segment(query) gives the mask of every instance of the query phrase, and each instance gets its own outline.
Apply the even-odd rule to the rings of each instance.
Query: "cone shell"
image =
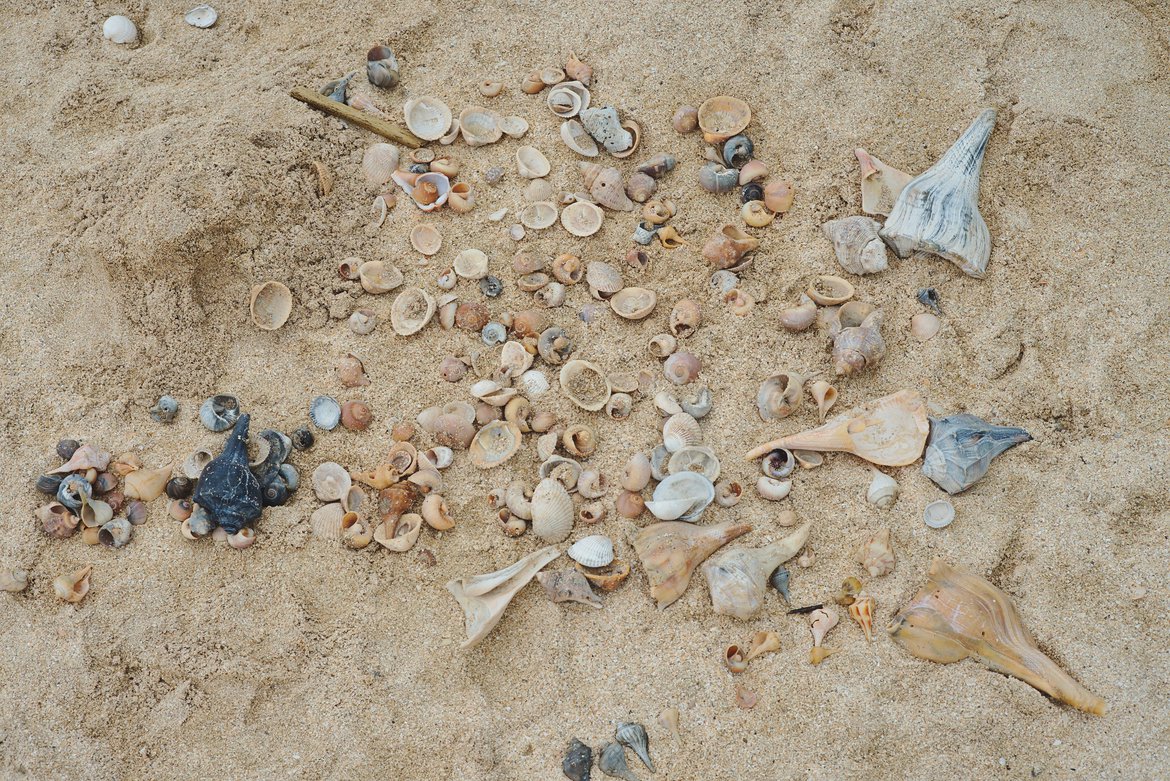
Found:
[[[532,531],[543,540],[550,543],[558,543],[567,538],[572,529],[574,518],[574,509],[572,500],[564,486],[557,480],[545,477],[538,485],[531,499]]]

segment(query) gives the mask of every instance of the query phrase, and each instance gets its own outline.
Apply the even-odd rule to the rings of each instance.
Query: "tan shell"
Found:
[[[760,417],[765,422],[781,419],[789,416],[799,407],[802,400],[804,379],[801,375],[791,372],[782,372],[769,377],[761,384],[757,396],[757,406]]]
[[[374,540],[387,549],[396,552],[406,552],[414,545],[418,538],[424,521],[421,515],[414,513],[405,513],[396,520],[390,519],[378,525],[374,533]]]
[[[532,531],[543,540],[550,543],[560,543],[568,537],[572,529],[575,517],[572,499],[561,482],[551,478],[541,479],[531,498]]]
[[[585,157],[597,157],[600,151],[594,140],[577,120],[571,119],[561,124],[560,133],[562,141],[573,151]]]
[[[560,371],[559,380],[565,394],[574,404],[588,411],[597,411],[603,408],[610,397],[611,389],[607,376],[599,367],[588,361],[576,359],[566,363]]]
[[[625,287],[610,298],[609,303],[614,312],[623,318],[629,320],[641,320],[649,316],[655,308],[657,297],[655,292],[646,288],[634,287]]]
[[[751,108],[744,100],[728,96],[717,96],[706,101],[700,105],[697,116],[699,128],[703,131],[705,139],[712,143],[726,140],[739,133],[747,127],[751,120]]]
[[[614,265],[601,261],[594,261],[589,263],[586,273],[586,281],[590,289],[607,297],[622,290],[624,285],[620,271]]]
[[[522,442],[522,435],[518,427],[513,422],[496,420],[486,425],[477,433],[469,448],[469,454],[475,466],[481,469],[489,469],[504,463],[518,451]]]
[[[403,275],[394,265],[381,261],[367,261],[360,266],[359,276],[362,287],[367,292],[373,294],[382,294],[390,291],[400,286],[403,281]]]
[[[487,109],[476,107],[467,107],[460,114],[458,120],[463,139],[470,146],[474,147],[493,143],[499,140],[503,132],[500,126],[500,116],[497,112]]]
[[[821,275],[814,280],[806,292],[806,294],[812,301],[821,306],[833,306],[843,304],[854,296],[854,288],[848,281],[840,277],[832,275]]]
[[[314,471],[312,477],[313,488],[317,498],[324,502],[340,502],[349,492],[352,482],[349,472],[339,464],[332,462],[323,462]]]
[[[418,224],[410,231],[410,243],[415,250],[427,256],[432,256],[438,252],[442,243],[442,237],[439,231],[431,225],[425,224]]]
[[[386,143],[377,143],[367,148],[363,155],[361,166],[366,179],[373,185],[380,187],[390,181],[393,173],[398,168],[399,158],[399,150],[394,145]]]
[[[550,110],[559,117],[566,119],[577,116],[583,110],[589,107],[591,95],[586,86],[579,81],[569,81],[558,84],[550,90],[546,102]]]
[[[453,261],[453,269],[458,276],[471,280],[478,280],[487,275],[489,263],[487,255],[478,249],[471,248],[460,251]]]
[[[551,226],[557,221],[558,213],[556,204],[550,201],[539,201],[525,205],[519,212],[519,220],[526,228],[537,230],[545,229]]]
[[[562,226],[571,234],[580,237],[588,237],[600,230],[604,220],[604,213],[598,205],[585,201],[577,201],[563,208],[560,218]]]
[[[452,121],[452,113],[449,107],[442,101],[432,96],[423,96],[417,99],[406,101],[403,106],[406,125],[411,132],[419,138],[428,141],[437,140],[445,135],[451,127]]]
[[[400,335],[407,336],[418,332],[430,321],[434,314],[436,306],[433,297],[422,288],[407,288],[396,297],[391,307],[391,322],[393,330]]]
[[[357,519],[355,513],[347,513],[340,502],[331,502],[315,510],[310,517],[310,526],[313,534],[321,539],[332,540],[340,540],[345,529],[347,520],[351,522]]]
[[[292,305],[292,297],[290,289],[282,283],[275,281],[268,281],[252,287],[250,295],[250,307],[251,317],[255,325],[263,330],[272,331],[279,329],[287,320],[291,313]]]
[[[500,354],[500,368],[505,375],[511,378],[517,378],[531,367],[534,357],[519,341],[509,341],[504,344]]]
[[[494,407],[504,407],[518,392],[515,388],[502,386],[494,380],[485,378],[474,383],[469,390],[472,396]]]
[[[721,470],[720,461],[712,448],[701,445],[686,445],[673,453],[667,464],[667,471],[671,474],[688,471],[700,473],[713,483],[719,478]]]
[[[626,194],[621,174],[618,169],[587,162],[580,162],[580,167],[584,183],[593,199],[600,205],[614,210],[625,211],[630,211],[634,210],[634,204]]]
[[[932,313],[924,312],[914,315],[911,319],[911,333],[914,338],[921,342],[925,342],[934,337],[940,331],[942,323],[940,319]]]
[[[533,146],[524,145],[518,148],[516,152],[517,169],[520,176],[529,179],[535,179],[547,176],[551,170],[551,166],[546,156]]]

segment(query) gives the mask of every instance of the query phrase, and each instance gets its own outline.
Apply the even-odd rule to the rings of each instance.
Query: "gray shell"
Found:
[[[790,572],[783,566],[779,566],[769,577],[769,584],[780,593],[786,603],[790,602],[789,582],[790,576]]]
[[[225,394],[209,397],[200,407],[199,416],[202,423],[210,430],[214,432],[220,432],[225,431],[235,425],[240,413],[239,401],[236,397]]]
[[[592,749],[577,738],[572,738],[562,762],[562,770],[565,776],[573,781],[590,781],[592,762]]]
[[[636,723],[618,722],[616,729],[616,737],[618,742],[630,748],[639,758],[651,773],[655,772],[654,767],[649,757],[648,738],[645,728],[640,724]]]
[[[628,767],[623,746],[617,742],[607,744],[601,749],[598,766],[607,775],[627,781],[640,781],[637,776],[632,773]]]
[[[160,423],[169,423],[173,421],[178,411],[178,401],[171,396],[163,394],[149,411],[152,419]]]
[[[924,456],[923,473],[951,495],[964,491],[983,477],[995,457],[1018,444],[1029,441],[1033,438],[1022,428],[992,425],[973,415],[959,414],[941,418],[930,418],[931,429]]]
[[[341,405],[331,397],[322,395],[314,398],[311,403],[309,416],[315,425],[324,430],[333,430],[339,424],[341,416]]]

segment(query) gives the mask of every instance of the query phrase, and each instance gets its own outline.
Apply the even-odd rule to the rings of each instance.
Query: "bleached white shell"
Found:
[[[611,154],[623,152],[629,149],[633,143],[633,137],[631,133],[622,127],[616,110],[612,107],[586,108],[579,113],[582,124],[588,133]]]
[[[939,529],[944,528],[954,521],[955,513],[955,509],[949,500],[945,499],[939,499],[928,504],[924,509],[923,518],[925,524],[929,527],[935,529]]]
[[[501,407],[505,406],[510,399],[516,396],[518,392],[515,388],[505,387],[490,379],[482,379],[473,384],[469,391],[472,396],[492,406]]]
[[[832,241],[838,262],[847,272],[860,275],[875,273],[886,270],[888,266],[887,247],[879,236],[880,224],[868,217],[860,216],[853,216],[826,222],[822,226],[823,233]]]
[[[216,10],[209,5],[205,4],[200,4],[191,9],[184,15],[184,19],[188,24],[198,28],[206,29],[211,27],[216,23],[218,16]]]
[[[613,542],[606,535],[591,535],[576,542],[568,548],[567,554],[570,558],[586,567],[604,567],[612,563],[614,559]]]
[[[597,144],[577,120],[569,120],[561,124],[560,135],[565,145],[575,152],[586,157],[596,157],[600,153]]]
[[[544,541],[551,543],[559,543],[568,537],[572,529],[574,520],[574,510],[572,500],[564,486],[555,479],[545,478],[538,484],[531,499],[532,527],[533,532]]]
[[[528,204],[522,208],[519,214],[520,221],[525,227],[538,230],[548,228],[557,221],[558,213],[556,205],[550,201],[540,201]]]
[[[485,253],[477,249],[471,248],[460,251],[454,260],[452,266],[456,274],[464,279],[477,280],[487,275],[488,271],[489,260]]]
[[[556,85],[550,90],[546,101],[548,106],[557,116],[566,119],[576,116],[584,109],[588,109],[591,96],[589,90],[579,81],[567,81]]]
[[[701,427],[697,420],[685,412],[681,412],[673,415],[668,418],[663,427],[663,443],[669,453],[675,453],[686,447],[702,444],[703,439]]]
[[[310,517],[310,526],[314,535],[322,539],[333,540],[340,540],[342,532],[342,521],[346,511],[340,502],[331,502],[316,509]]]
[[[498,123],[499,127],[503,133],[512,138],[519,138],[525,135],[529,129],[529,123],[522,117],[514,115],[501,118]]]
[[[114,43],[119,44],[127,44],[134,43],[138,38],[138,30],[134,22],[124,15],[114,15],[106,19],[103,25],[103,36]]]
[[[431,320],[436,308],[435,300],[424,289],[411,287],[404,290],[396,297],[391,307],[391,322],[393,330],[400,335],[407,336],[419,331]]]
[[[780,480],[765,476],[760,476],[757,481],[756,488],[761,497],[770,501],[779,501],[787,497],[790,493],[792,484],[791,480]]]
[[[691,522],[699,518],[702,513],[715,497],[715,489],[711,481],[702,475],[694,472],[683,472],[666,477],[656,488],[651,501],[645,502],[645,507],[656,517],[663,521],[676,520]]]
[[[319,500],[326,502],[340,502],[348,493],[352,483],[348,471],[337,462],[323,462],[314,471],[312,478],[313,490]]]
[[[874,469],[872,480],[867,490],[866,500],[881,509],[888,509],[896,503],[899,493],[899,485],[895,479],[879,470]]]
[[[487,109],[476,107],[467,107],[460,113],[458,121],[464,141],[470,146],[474,147],[493,143],[499,140],[503,132],[500,126],[500,117],[497,112]]]
[[[421,139],[428,141],[434,141],[444,136],[450,128],[452,121],[452,113],[449,107],[442,101],[432,96],[423,96],[416,99],[406,101],[403,106],[406,125],[414,135]]]
[[[672,474],[687,472],[695,472],[701,474],[713,483],[718,480],[721,469],[720,461],[712,448],[701,445],[690,445],[681,448],[673,454],[667,464],[667,471]]]
[[[604,220],[604,213],[598,205],[585,201],[577,201],[563,208],[561,215],[561,223],[569,233],[579,237],[585,237],[590,236],[600,230]]]
[[[530,399],[534,399],[541,396],[549,390],[550,384],[544,373],[538,370],[533,369],[523,373],[520,377],[517,383],[526,397]]]

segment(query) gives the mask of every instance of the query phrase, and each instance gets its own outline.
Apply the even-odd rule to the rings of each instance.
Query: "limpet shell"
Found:
[[[411,229],[410,236],[410,243],[415,250],[427,256],[432,256],[438,252],[442,243],[442,236],[436,228],[427,224],[420,224]]]
[[[712,143],[725,141],[745,129],[751,121],[751,108],[744,100],[728,96],[716,96],[702,103],[698,109],[697,118],[699,128],[703,131],[705,139]]]
[[[382,294],[390,291],[400,286],[403,281],[403,275],[394,265],[381,261],[369,261],[362,264],[359,271],[359,276],[363,289],[367,292],[373,294]]]
[[[533,146],[524,145],[519,147],[516,152],[516,160],[518,173],[523,177],[529,179],[535,179],[547,176],[551,170],[551,166],[548,160],[542,152]]]
[[[563,484],[556,479],[546,478],[541,480],[534,491],[531,501],[532,531],[543,540],[553,544],[561,542],[568,537],[572,529],[575,514],[572,500]]]
[[[623,318],[629,320],[641,320],[649,316],[653,311],[656,305],[657,296],[655,292],[646,288],[634,287],[625,287],[610,298],[609,303],[614,312]]]
[[[458,276],[471,280],[478,280],[487,275],[489,262],[487,255],[478,249],[470,248],[461,251],[455,258],[453,264],[453,269]]]
[[[606,535],[592,535],[579,540],[568,548],[567,555],[574,561],[586,567],[604,567],[613,562],[614,558],[613,542]]]
[[[562,141],[573,151],[585,157],[595,157],[599,155],[600,151],[594,140],[577,120],[571,119],[561,124],[560,133]]]
[[[391,322],[393,330],[399,335],[408,336],[418,332],[428,323],[434,314],[436,306],[434,298],[422,288],[407,288],[396,297],[391,307]]]
[[[452,123],[452,113],[449,107],[442,101],[432,96],[423,96],[417,99],[406,101],[403,106],[406,125],[411,132],[419,138],[428,141],[438,140],[447,133]]]
[[[489,469],[504,463],[518,451],[522,442],[522,434],[517,425],[509,421],[496,420],[486,425],[476,434],[469,447],[469,454],[475,466],[482,469]]]
[[[558,211],[555,203],[548,201],[540,201],[528,204],[519,211],[519,220],[525,227],[536,230],[540,230],[550,227],[557,221]]]
[[[601,208],[591,202],[579,200],[566,206],[562,211],[560,216],[561,224],[570,234],[580,237],[588,237],[600,230],[604,220],[604,214]]]
[[[599,367],[588,361],[576,359],[566,363],[560,371],[559,380],[565,394],[574,404],[588,411],[597,411],[603,408],[610,397],[611,389],[607,376]]]
[[[268,281],[252,287],[250,297],[250,307],[251,317],[255,325],[263,330],[270,331],[279,329],[287,320],[291,313],[292,303],[292,297],[290,289],[282,283],[275,281]]]
[[[924,524],[933,529],[941,529],[947,527],[954,520],[955,514],[955,510],[951,502],[946,499],[940,499],[927,504],[924,510],[923,516]]]

